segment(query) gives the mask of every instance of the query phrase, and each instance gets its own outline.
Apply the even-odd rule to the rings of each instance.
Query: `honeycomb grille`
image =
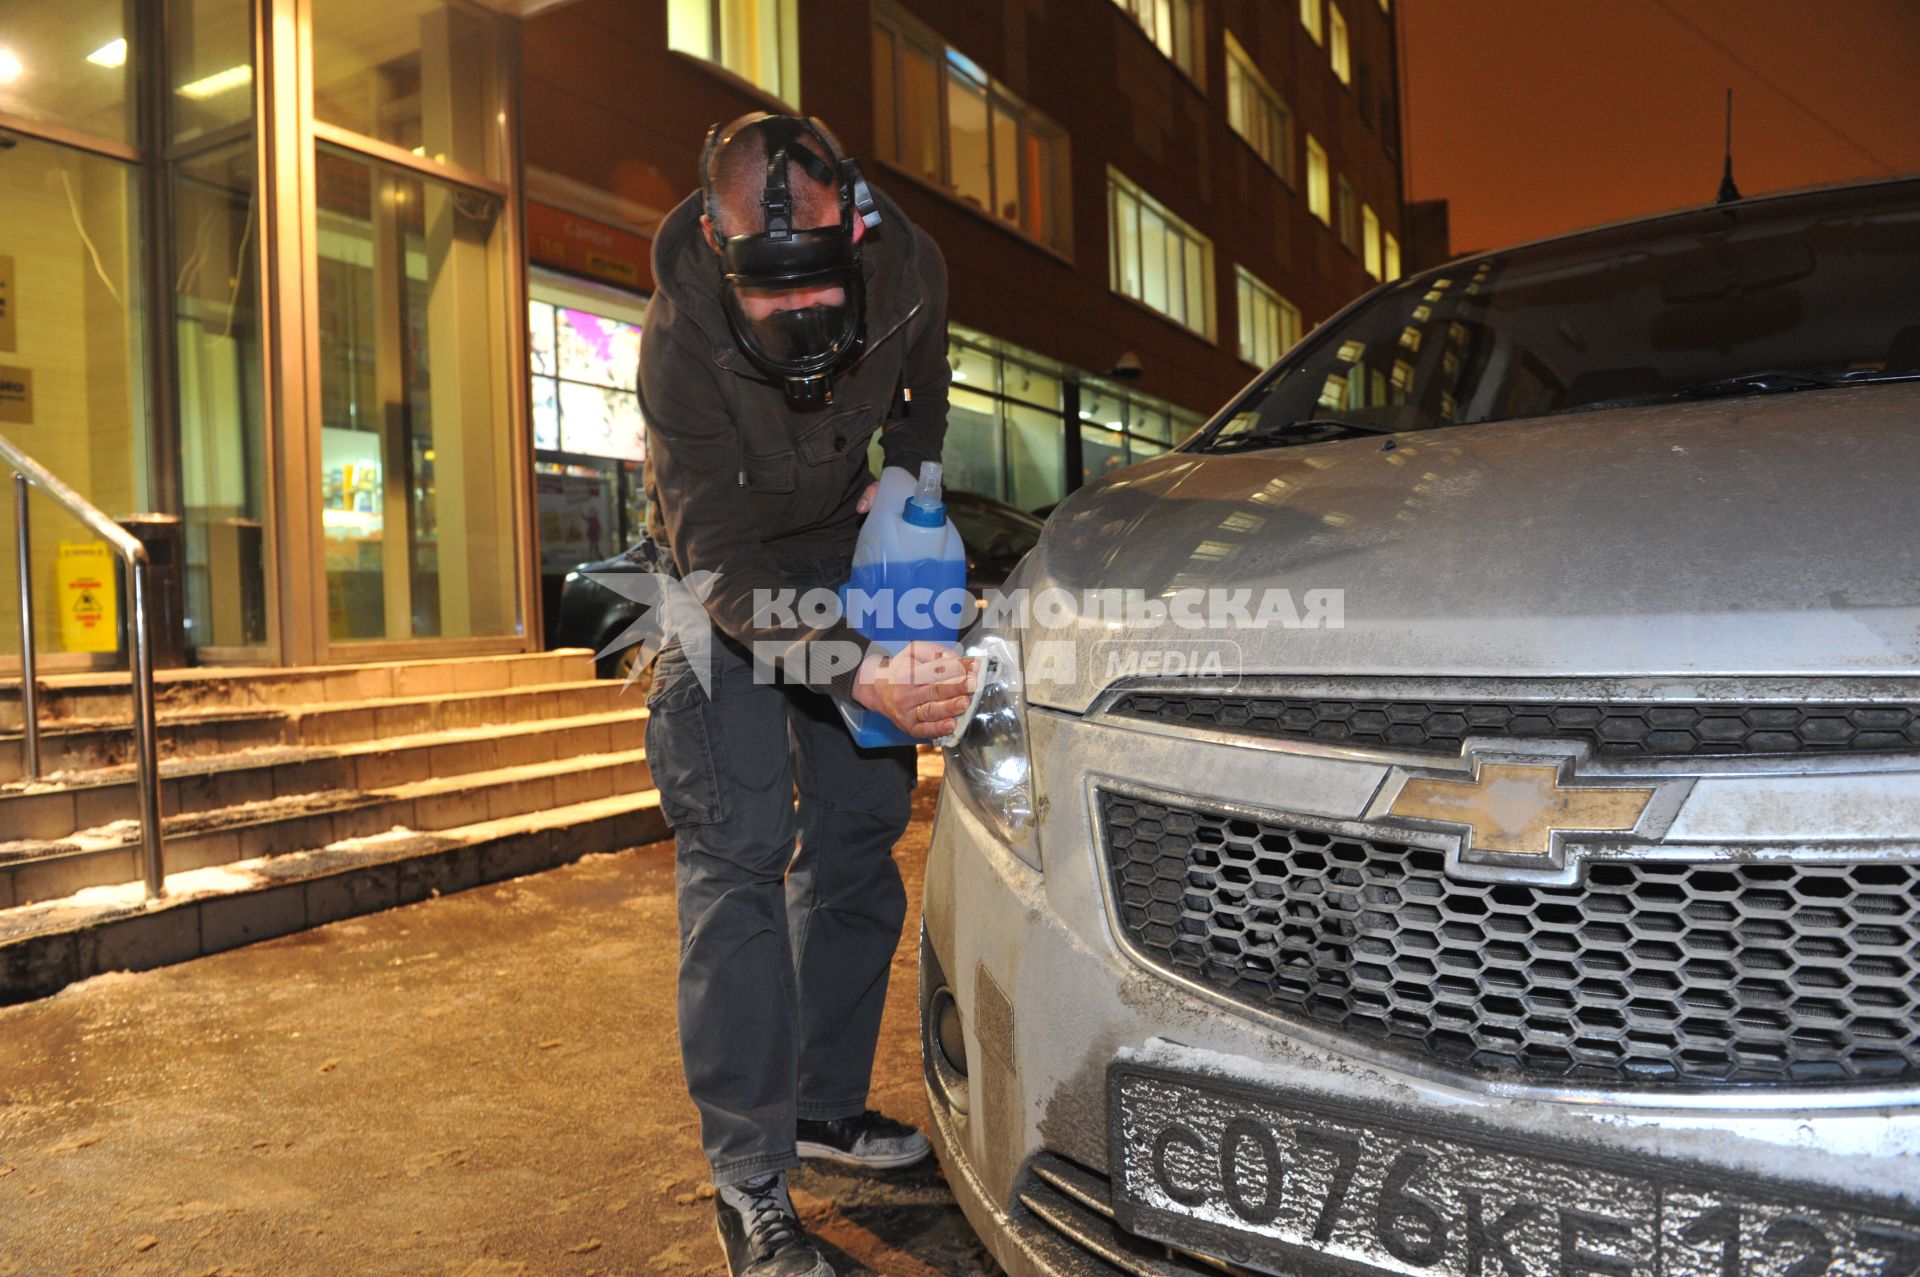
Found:
[[[1582,887],[1468,883],[1445,876],[1441,851],[1240,818],[1101,791],[1098,811],[1122,929],[1146,960],[1252,1006],[1475,1072],[1544,1080],[1631,1086],[1889,1083],[1920,1076],[1920,985],[1914,948],[1920,935],[1920,865],[1884,862],[1854,865],[1593,862]]]
[[[1920,705],[1807,703],[1793,704],[1334,699],[1236,694],[1178,694],[1136,692],[1122,695],[1109,712],[1173,725],[1364,748],[1458,753],[1468,735],[1587,741],[1600,756],[1624,757],[1874,752],[1920,749]]]

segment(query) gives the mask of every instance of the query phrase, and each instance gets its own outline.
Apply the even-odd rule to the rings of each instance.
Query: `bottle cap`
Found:
[[[926,527],[940,527],[946,522],[945,506],[942,497],[942,465],[938,462],[929,461],[921,463],[918,491],[905,502],[902,515],[910,525]]]

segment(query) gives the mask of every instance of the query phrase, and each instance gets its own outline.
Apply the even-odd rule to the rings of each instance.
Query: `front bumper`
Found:
[[[1590,1148],[1598,1156],[1688,1165],[1695,1178],[1717,1172],[1796,1185],[1825,1196],[1890,1203],[1889,1213],[1909,1213],[1920,1196],[1920,1094],[1897,1090],[1692,1092],[1657,1098],[1559,1090],[1412,1067],[1309,1028],[1278,1023],[1146,967],[1118,941],[1095,832],[1090,776],[1157,789],[1177,776],[1188,793],[1255,805],[1283,791],[1290,805],[1345,820],[1365,813],[1387,776],[1387,767],[1183,738],[1175,756],[1157,752],[1154,735],[1090,719],[1034,710],[1028,726],[1038,776],[1075,778],[1074,784],[1045,787],[1040,834],[1044,876],[1012,857],[962,802],[942,800],[927,873],[923,993],[950,988],[963,1025],[967,1077],[942,1066],[930,1030],[928,1075],[936,1147],[966,1214],[1010,1274],[1085,1275],[1221,1272],[1217,1258],[1183,1257],[1129,1236],[1113,1223],[1108,1199],[1108,1068],[1123,1056],[1258,1087],[1321,1096],[1330,1107],[1370,1109],[1395,1120],[1461,1123],[1545,1146]]]

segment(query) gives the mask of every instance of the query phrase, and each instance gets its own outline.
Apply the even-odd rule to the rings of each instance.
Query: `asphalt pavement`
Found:
[[[656,844],[155,971],[94,977],[41,1002],[0,1010],[0,1274],[164,1274],[170,1277],[265,1277],[269,1274],[667,1276],[721,1272],[693,1109],[680,1083],[673,999],[676,937],[670,845]],[[808,1169],[794,1177],[795,1203],[842,1273],[916,1277],[988,1277],[995,1272],[931,1164],[881,1179]],[[923,1125],[915,1007],[914,922],[897,953],[872,1104]],[[916,791],[915,823],[897,850],[916,913],[938,772]]]

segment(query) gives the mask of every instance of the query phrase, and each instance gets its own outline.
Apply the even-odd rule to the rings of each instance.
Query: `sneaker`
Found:
[[[741,1184],[719,1187],[715,1201],[717,1227],[731,1277],[835,1277],[834,1271],[804,1234],[789,1197],[785,1172],[772,1172]]]
[[[917,1163],[929,1155],[931,1147],[926,1137],[910,1125],[886,1117],[873,1109],[858,1116],[827,1121],[799,1120],[797,1124],[797,1153],[802,1158],[826,1159],[872,1169],[897,1169]]]

